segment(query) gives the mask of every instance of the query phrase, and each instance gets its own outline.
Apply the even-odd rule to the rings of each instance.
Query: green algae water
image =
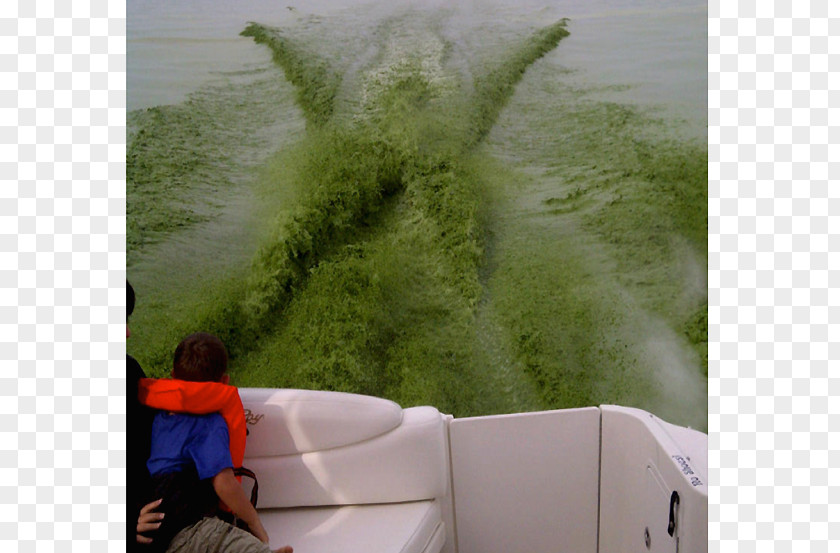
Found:
[[[706,429],[707,357],[705,97],[692,100],[690,77],[677,84],[635,82],[620,59],[606,72],[582,68],[589,52],[653,24],[639,5],[488,4],[479,8],[358,2],[320,8],[263,4],[234,18],[219,1],[217,18],[204,8],[191,30],[180,18],[193,2],[172,8],[152,1],[129,4],[129,59],[141,60],[152,43],[182,41],[187,51],[206,50],[172,88],[132,80],[144,65],[129,66],[127,174],[127,272],[139,296],[128,349],[152,375],[167,375],[176,343],[198,329],[220,335],[231,353],[232,381],[239,386],[298,387],[387,396],[404,406],[430,404],[459,417],[616,403],[644,408],[672,422]],[[656,16],[660,22],[706,21],[705,11],[689,4]],[[657,49],[634,68],[673,62]],[[654,38],[668,49],[671,31]]]

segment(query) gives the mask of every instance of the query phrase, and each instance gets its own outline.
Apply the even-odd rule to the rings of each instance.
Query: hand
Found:
[[[143,533],[156,530],[161,526],[161,521],[164,517],[164,513],[155,512],[154,509],[160,506],[162,499],[159,499],[144,506],[141,510],[138,518],[136,531],[137,531],[136,539],[137,543],[148,544],[154,540],[141,534]]]

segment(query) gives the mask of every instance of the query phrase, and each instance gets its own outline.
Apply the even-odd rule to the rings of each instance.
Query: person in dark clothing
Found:
[[[160,499],[147,504],[142,504],[141,495],[148,484],[150,477],[146,464],[150,451],[151,428],[156,411],[141,404],[138,400],[138,381],[146,376],[139,363],[131,356],[126,354],[127,398],[127,526],[126,531],[127,551],[144,552],[144,545],[152,542],[154,532],[160,525],[164,514],[154,511],[160,504]],[[127,280],[126,285],[127,303],[127,339],[130,335],[128,317],[132,314],[135,303],[135,292]]]

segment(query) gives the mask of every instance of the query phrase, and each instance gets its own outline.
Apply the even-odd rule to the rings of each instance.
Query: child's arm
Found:
[[[236,516],[247,523],[249,528],[254,535],[264,543],[268,543],[269,539],[267,533],[262,524],[256,511],[246,496],[241,484],[237,481],[231,468],[226,468],[217,474],[212,481],[214,489],[219,497],[231,510]]]

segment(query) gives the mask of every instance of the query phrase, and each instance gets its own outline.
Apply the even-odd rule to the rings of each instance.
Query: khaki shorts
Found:
[[[199,522],[182,530],[172,539],[166,553],[272,553],[269,545],[262,542],[252,534],[216,518],[204,518]]]

